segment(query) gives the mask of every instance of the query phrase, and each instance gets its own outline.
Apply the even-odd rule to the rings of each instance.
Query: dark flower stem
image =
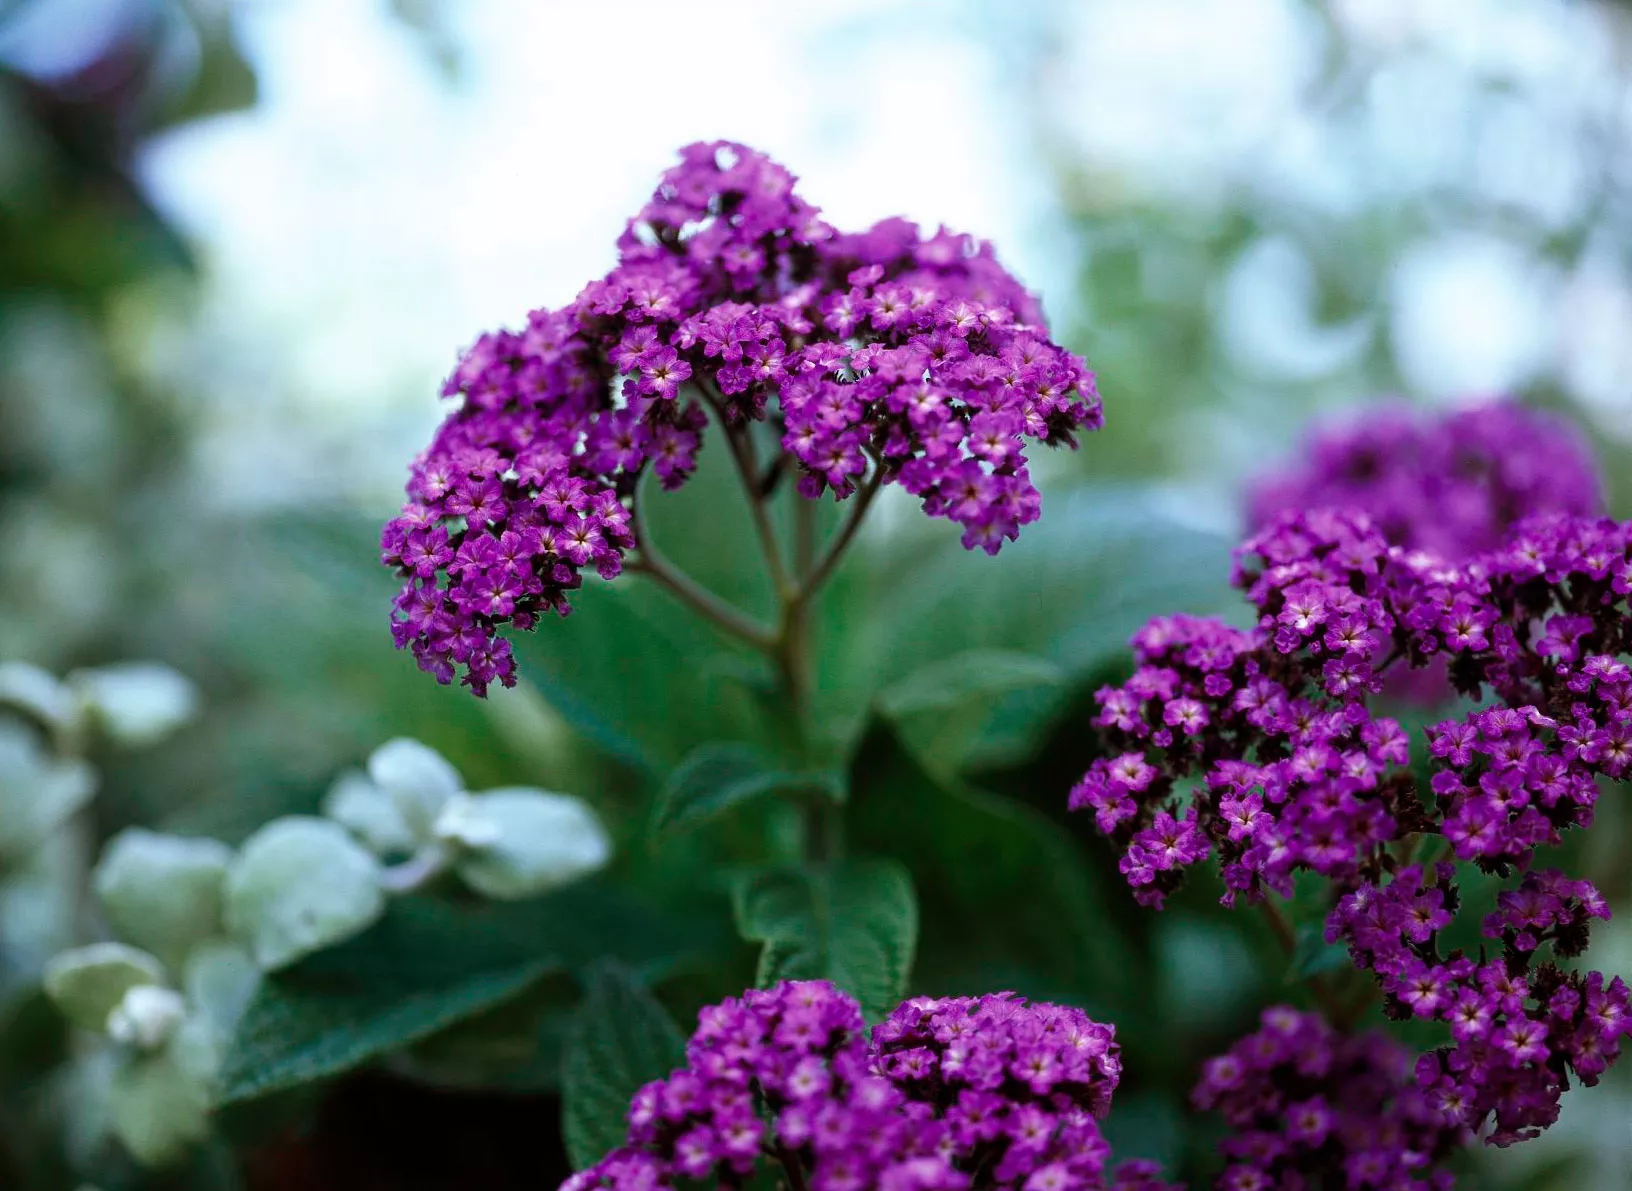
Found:
[[[882,485],[883,470],[875,458],[872,473],[860,488],[847,518],[821,555],[808,572],[803,574],[796,598],[800,603],[807,603],[812,598],[830,576],[848,547]]]
[[[749,508],[771,580],[780,600],[786,601],[794,590],[770,517],[752,436],[752,425],[748,423],[733,425],[727,419],[724,399],[715,386],[699,377],[697,388],[713,412],[726,439]]]
[[[788,1191],[806,1191],[806,1186],[799,1159],[784,1145],[779,1144],[774,1152],[787,1176],[787,1185]]]
[[[812,734],[809,724],[814,674],[810,637],[811,610],[816,596],[838,566],[883,482],[883,466],[875,454],[871,474],[858,490],[845,520],[823,550],[817,551],[814,500],[794,496],[791,571],[785,564],[770,514],[769,497],[762,483],[749,426],[731,427],[724,415],[724,401],[710,385],[698,387],[719,420],[741,482],[780,607],[776,629],[767,628],[690,577],[670,561],[657,546],[647,525],[639,487],[633,501],[633,530],[639,551],[625,563],[629,572],[646,575],[719,628],[764,654],[774,665],[788,708],[796,750],[804,763],[811,763]],[[842,824],[830,799],[802,799],[807,859],[814,864],[830,863],[842,853]],[[787,458],[780,453],[771,467],[787,466]]]
[[[705,588],[671,563],[658,549],[645,520],[638,487],[633,502],[633,529],[640,554],[626,563],[626,569],[652,578],[683,603],[731,635],[735,636],[763,652],[770,653],[776,648],[778,638],[774,633],[750,618],[740,610]]]
[[[1317,973],[1302,978],[1330,1023],[1340,1030],[1347,1030],[1352,1024],[1353,1007],[1345,1007],[1326,981]],[[1295,957],[1297,949],[1296,936],[1279,908],[1266,898],[1258,902],[1259,911],[1289,962]]]

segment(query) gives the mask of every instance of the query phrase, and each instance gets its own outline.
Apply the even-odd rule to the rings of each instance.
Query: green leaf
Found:
[[[958,646],[1025,653],[1057,665],[1068,679],[1078,679],[1123,654],[1131,634],[1154,612],[1184,611],[1202,614],[1238,611],[1241,601],[1229,590],[1229,545],[1223,538],[1180,523],[1149,494],[1130,488],[1084,487],[1046,495],[1043,516],[995,558],[965,550],[943,524],[926,527],[919,540],[897,543],[870,577],[835,596],[851,601],[842,611],[838,649],[824,659],[818,710],[840,738],[859,738],[871,695],[944,658]],[[1000,709],[1035,692],[1016,691],[1000,700]],[[1040,729],[1047,726],[1048,705],[1034,719]]]
[[[973,649],[930,663],[885,689],[879,696],[880,709],[893,717],[904,717],[917,713],[943,711],[953,708],[973,697],[989,696],[1013,690],[1061,684],[1066,676],[1060,665],[1049,660],[1013,650]]]
[[[827,979],[856,997],[870,1020],[883,1016],[901,999],[911,970],[918,936],[918,907],[909,873],[893,860],[853,860],[830,869],[767,871],[748,877],[738,889],[735,908],[739,932],[748,940],[763,943],[756,981],[762,988],[781,980]]]
[[[988,794],[929,773],[886,723],[876,721],[857,753],[851,772],[852,793],[846,812],[848,839],[857,850],[888,851],[908,867],[924,912],[925,929],[919,945],[918,986],[938,994],[974,994],[1005,986],[1030,995],[1070,999],[1077,1004],[1129,1004],[1136,975],[1134,959],[1120,934],[1112,909],[1096,887],[1066,828],[1021,803]]]
[[[694,826],[756,799],[775,793],[794,792],[838,800],[842,798],[842,776],[832,771],[789,772],[771,765],[760,751],[746,744],[719,742],[698,746],[673,770],[657,796],[652,819],[653,831],[664,832]]]
[[[941,771],[956,772],[973,761],[990,759],[995,732],[1003,730],[992,722],[999,709],[1013,709],[1002,697],[1026,691],[1031,697],[1022,705],[1033,720],[1046,717],[1065,689],[1069,675],[1057,662],[1014,650],[974,649],[929,663],[879,692],[877,707],[894,722],[921,757],[930,758]]]
[[[695,949],[692,937],[649,910],[598,884],[579,884],[531,901],[462,906],[420,896],[394,901],[381,921],[367,933],[265,979],[244,1015],[225,1059],[218,1100],[225,1105],[333,1076],[408,1046],[521,993],[548,972],[580,967],[608,954],[632,965],[665,967]]]
[[[626,1117],[632,1096],[645,1084],[665,1076],[684,1063],[684,1044],[680,1033],[665,1009],[616,964],[597,965],[588,979],[584,1000],[569,1034],[563,1068],[562,1130],[575,1171],[584,1169],[624,1142],[627,1134]]]

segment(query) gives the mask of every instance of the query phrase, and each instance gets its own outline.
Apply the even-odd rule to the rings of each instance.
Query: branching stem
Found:
[[[875,461],[872,473],[859,489],[849,515],[808,572],[803,575],[796,599],[801,604],[807,603],[829,578],[854,537],[882,485],[883,468]]]
[[[725,631],[768,654],[776,647],[777,636],[734,606],[701,585],[671,563],[659,550],[646,523],[638,487],[633,502],[633,529],[640,555],[627,561],[626,569],[652,578],[683,603]]]
[[[713,386],[702,381],[697,387],[722,425],[780,605],[779,619],[772,630],[697,582],[671,562],[659,549],[646,522],[639,486],[632,502],[632,527],[638,551],[625,562],[628,571],[650,577],[687,607],[766,656],[774,664],[790,716],[794,750],[809,763],[812,743],[808,724],[813,684],[810,626],[812,605],[817,594],[836,569],[883,483],[883,463],[874,453],[871,473],[860,487],[843,523],[819,554],[816,547],[815,502],[796,496],[793,507],[792,568],[787,566],[771,519],[769,501],[756,459],[750,426],[732,426],[725,417],[725,401]],[[827,799],[804,800],[806,859],[820,865],[837,859],[842,850],[842,830],[834,805]],[[787,456],[779,454],[771,469],[787,465]]]

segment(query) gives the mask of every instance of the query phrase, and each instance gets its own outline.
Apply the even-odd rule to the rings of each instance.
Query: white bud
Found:
[[[504,788],[468,796],[480,820],[494,828],[490,842],[471,847],[455,860],[456,872],[471,889],[490,898],[508,900],[527,898],[580,878],[604,866],[611,856],[611,841],[602,824],[583,801],[573,796],[527,788]]]
[[[481,801],[472,795],[461,793],[449,799],[433,823],[432,835],[437,842],[465,849],[477,849],[488,848],[498,843],[501,835],[501,828],[498,822],[484,813]]]
[[[195,717],[199,707],[198,691],[190,680],[167,666],[146,662],[135,662],[72,672],[67,679],[85,709],[99,721],[114,742],[137,748],[158,742]]]
[[[377,748],[368,760],[369,779],[392,799],[403,819],[418,841],[428,838],[435,819],[446,800],[463,791],[463,781],[455,768],[436,751],[418,741],[407,738],[396,738]]]
[[[121,1002],[109,1013],[106,1023],[106,1032],[113,1041],[145,1052],[156,1050],[166,1044],[186,1015],[187,1009],[185,999],[176,991],[155,985],[138,985],[127,990]]]
[[[225,887],[225,914],[228,930],[249,948],[261,970],[269,972],[360,933],[378,919],[385,908],[378,861],[337,824],[317,817],[293,816],[275,820],[259,829],[244,844],[228,872]]]

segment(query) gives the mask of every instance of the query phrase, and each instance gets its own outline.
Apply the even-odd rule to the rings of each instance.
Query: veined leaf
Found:
[[[898,862],[866,859],[847,862],[832,868],[766,871],[749,877],[737,890],[736,911],[738,929],[746,939],[763,943],[757,978],[762,987],[784,980],[826,979],[855,996],[870,1019],[881,1017],[902,998],[911,969],[918,936],[918,909],[910,875]]]

